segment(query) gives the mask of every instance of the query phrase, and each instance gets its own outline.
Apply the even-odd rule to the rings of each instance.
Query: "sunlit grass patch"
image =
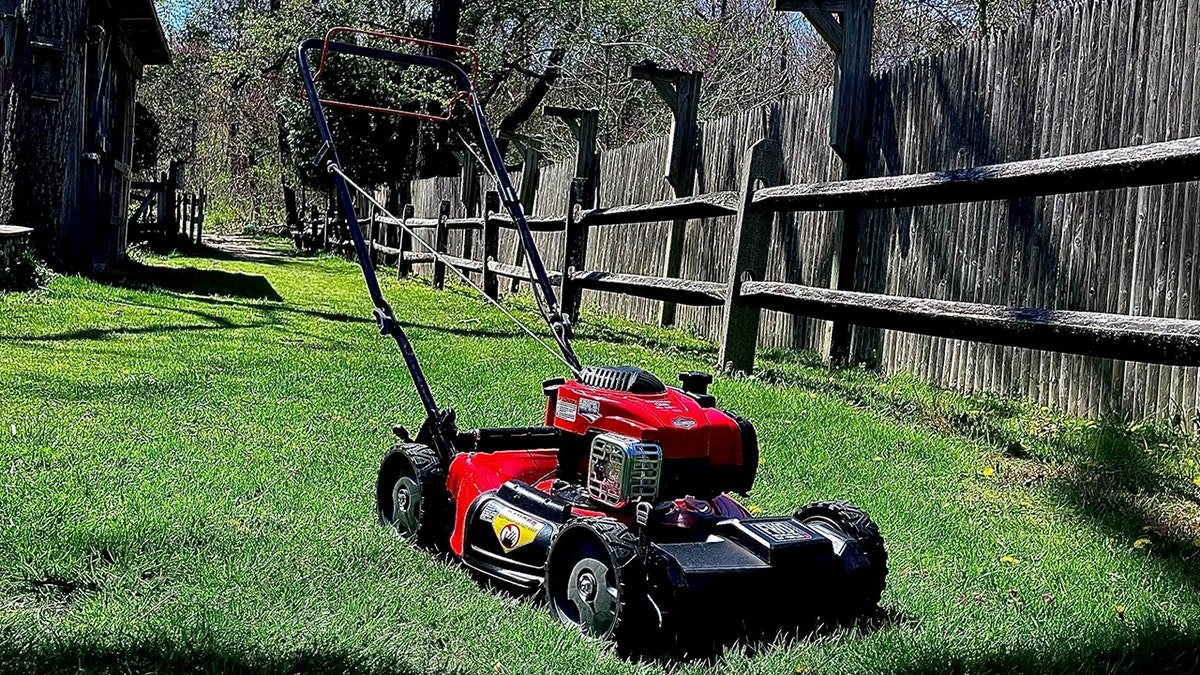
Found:
[[[420,409],[398,353],[375,330],[357,266],[329,256],[249,262],[218,255],[153,257],[105,283],[59,277],[42,293],[0,296],[0,670],[327,672],[828,672],[1194,672],[1200,652],[1200,543],[1196,440],[1178,427],[1073,418],[1018,399],[956,396],[905,377],[824,368],[808,354],[766,353],[755,377],[719,376],[711,389],[723,406],[752,418],[760,431],[764,461],[750,502],[764,513],[784,513],[816,499],[848,499],[867,507],[888,540],[892,569],[882,617],[859,626],[731,647],[716,661],[631,663],[553,623],[539,605],[481,589],[460,567],[409,549],[375,525],[373,476],[394,422],[416,425]],[[553,359],[461,287],[436,293],[420,280],[399,282],[387,275],[383,286],[413,340],[441,405],[458,407],[462,425],[532,424],[542,418],[541,380],[563,374]],[[584,315],[577,347],[586,363],[640,364],[672,382],[677,371],[712,368],[716,349],[693,335]],[[536,327],[527,297],[509,300]]]

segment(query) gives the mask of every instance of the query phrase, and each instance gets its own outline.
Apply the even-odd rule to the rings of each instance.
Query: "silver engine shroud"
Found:
[[[588,494],[597,501],[610,506],[616,506],[635,501],[654,502],[657,497],[661,475],[662,449],[658,443],[640,441],[626,436],[606,433],[598,435],[591,444],[587,482]]]

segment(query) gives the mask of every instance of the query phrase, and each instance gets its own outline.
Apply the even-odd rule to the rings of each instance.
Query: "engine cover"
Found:
[[[662,474],[660,497],[668,499],[688,495],[704,496],[727,491],[748,492],[757,468],[757,447],[745,447],[756,443],[752,427],[746,422],[714,408],[702,406],[694,397],[676,388],[662,386],[660,391],[653,391],[654,387],[630,387],[633,391],[609,389],[574,381],[568,381],[547,388],[548,400],[545,424],[582,437],[599,433],[616,434],[659,445],[662,449]],[[630,377],[630,383],[650,379]]]

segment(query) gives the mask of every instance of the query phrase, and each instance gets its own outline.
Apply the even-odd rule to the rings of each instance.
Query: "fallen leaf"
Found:
[[[1124,614],[1126,609],[1124,605],[1116,605],[1115,608],[1116,613],[1119,619],[1123,619]]]
[[[981,474],[985,476],[989,476],[993,475],[995,471],[993,467],[989,466],[981,469]]]
[[[1014,557],[1009,555],[1004,555],[1006,556],[1001,557],[999,561],[1013,565],[1020,564],[1020,560]]]
[[[1133,544],[1134,548],[1139,548],[1137,549],[1143,548],[1151,543],[1151,540],[1147,538],[1138,538]]]

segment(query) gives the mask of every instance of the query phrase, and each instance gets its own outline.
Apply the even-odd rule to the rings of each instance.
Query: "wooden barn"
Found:
[[[0,0],[0,200],[0,224],[34,228],[36,248],[58,269],[90,273],[124,257],[133,147],[136,91],[145,66],[169,63],[170,53],[153,0]]]

